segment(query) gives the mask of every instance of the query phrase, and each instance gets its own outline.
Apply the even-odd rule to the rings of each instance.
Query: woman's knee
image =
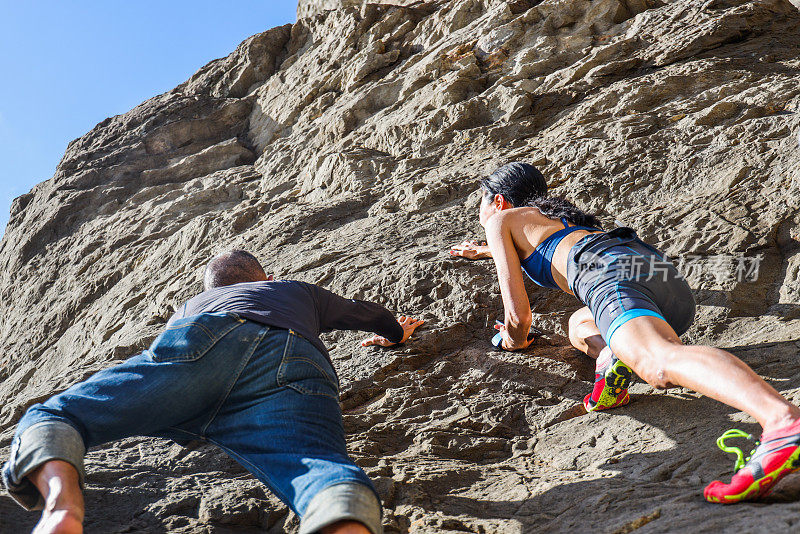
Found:
[[[579,329],[588,322],[593,322],[593,317],[588,307],[583,307],[574,312],[569,318],[568,323],[568,334],[571,344],[579,349],[585,345],[584,337],[580,335]]]

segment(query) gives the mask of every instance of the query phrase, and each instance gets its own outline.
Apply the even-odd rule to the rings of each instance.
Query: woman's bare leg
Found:
[[[45,503],[41,518],[32,534],[79,534],[83,533],[84,504],[83,497],[79,484],[79,478],[77,470],[69,463],[59,460],[51,460],[43,464],[29,474],[27,478],[34,484],[44,497]]]
[[[568,333],[571,344],[577,349],[583,352],[592,358],[597,359],[600,353],[606,346],[589,308],[584,306],[572,314],[569,319],[568,329]]]
[[[780,429],[800,419],[800,409],[787,401],[743,362],[728,352],[713,347],[683,345],[673,329],[662,319],[649,316],[641,316],[628,321],[618,328],[613,336],[611,346],[613,352],[637,374],[655,388],[662,389],[674,386],[686,387],[747,413],[756,419],[766,432]]]

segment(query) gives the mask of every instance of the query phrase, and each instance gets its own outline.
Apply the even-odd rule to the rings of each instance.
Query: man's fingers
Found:
[[[366,339],[361,342],[361,347],[367,347],[375,345],[386,346],[391,346],[392,344],[386,339],[378,335]]]

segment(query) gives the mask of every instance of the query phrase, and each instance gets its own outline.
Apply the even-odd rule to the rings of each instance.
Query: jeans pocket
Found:
[[[224,312],[215,312],[196,315],[180,319],[171,324],[154,340],[149,349],[151,357],[156,363],[172,363],[196,361],[204,355],[223,337],[246,322],[234,313]]]
[[[331,397],[338,400],[338,379],[332,366],[325,356],[309,342],[290,330],[277,375],[277,382],[279,386],[288,387],[300,393],[308,395],[321,395]]]

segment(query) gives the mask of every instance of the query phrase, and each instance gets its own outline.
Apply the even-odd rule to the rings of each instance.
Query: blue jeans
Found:
[[[198,439],[217,445],[258,478],[301,517],[301,533],[310,532],[344,519],[359,520],[376,534],[382,531],[379,499],[367,475],[349,459],[345,445],[336,374],[328,359],[308,341],[289,330],[271,327],[243,319],[232,313],[206,313],[175,321],[144,352],[99,373],[40,404],[32,406],[21,419],[12,443],[11,456],[1,472],[10,495],[31,510],[43,506],[41,495],[25,476],[47,460],[61,459],[77,467],[82,485],[84,476],[83,457],[86,448],[135,435],[161,437],[184,443]]]

